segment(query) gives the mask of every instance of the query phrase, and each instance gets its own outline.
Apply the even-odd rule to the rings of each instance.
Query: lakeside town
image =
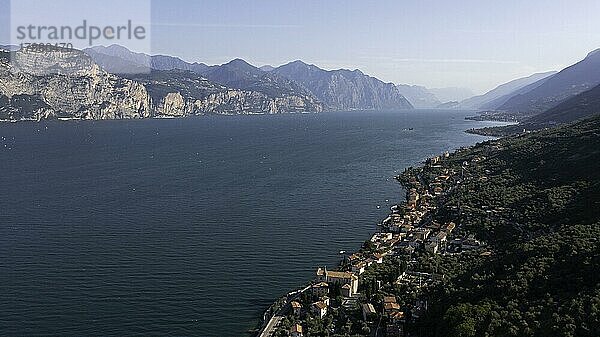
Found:
[[[459,205],[446,205],[446,198],[456,187],[467,181],[486,177],[469,173],[469,167],[485,159],[478,157],[463,163],[460,170],[444,164],[451,155],[447,152],[442,155],[429,158],[421,168],[407,168],[397,179],[406,190],[406,201],[391,207],[391,214],[377,225],[377,231],[363,245],[360,250],[352,254],[345,254],[337,268],[332,269],[322,266],[316,269],[314,280],[304,288],[290,293],[276,302],[265,314],[264,323],[258,337],[279,336],[301,337],[306,336],[414,336],[409,332],[428,328],[419,325],[419,319],[427,313],[431,288],[444,282],[445,276],[438,256],[448,256],[469,259],[474,255],[484,257],[494,254],[490,248],[473,234],[460,228],[462,212]],[[501,212],[501,209],[488,209],[488,213]]]

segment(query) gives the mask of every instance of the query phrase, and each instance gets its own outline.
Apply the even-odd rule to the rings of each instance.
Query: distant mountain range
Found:
[[[446,88],[432,88],[428,89],[431,93],[435,95],[442,103],[453,102],[459,102],[474,96],[475,95],[472,90],[467,88],[453,87],[448,87]]]
[[[583,60],[556,73],[540,73],[502,85],[484,95],[471,98],[460,103],[459,108],[475,108],[483,111],[482,115],[469,118],[481,120],[502,120],[519,121],[519,124],[505,127],[493,127],[475,130],[471,132],[488,135],[501,136],[536,130],[559,124],[569,123],[597,114],[600,103],[600,48],[586,55]]]
[[[288,113],[359,110],[396,110],[414,108],[467,109],[491,110],[537,126],[568,122],[595,113],[596,99],[600,82],[600,50],[590,53],[584,60],[557,73],[551,72],[536,74],[503,84],[483,95],[468,98],[458,102],[459,98],[471,95],[470,91],[458,88],[432,89],[416,86],[387,83],[356,70],[325,70],[298,60],[278,67],[266,66],[258,68],[241,59],[236,59],[224,64],[211,66],[201,63],[192,63],[170,56],[135,53],[121,46],[114,45],[107,47],[95,47],[81,51],[56,48],[46,53],[29,49],[13,51],[11,46],[0,47],[0,120],[64,118],[107,119],[122,118],[175,117],[205,114],[241,114]],[[38,72],[41,65],[53,70],[50,74]],[[19,64],[10,63],[11,58],[19,60]]]
[[[591,89],[600,84],[600,49],[591,53],[583,60],[555,74],[535,83],[524,92],[523,90],[512,94],[510,98],[495,109],[520,114],[524,116],[532,116],[543,112],[574,96]]]
[[[329,71],[297,61],[277,68],[269,67],[258,68],[238,58],[222,65],[209,66],[201,63],[192,63],[170,56],[135,53],[121,46],[114,45],[107,47],[94,47],[82,51],[48,47],[45,51],[29,49],[12,51],[7,47],[0,50],[0,120],[35,120],[60,118],[77,119],[116,119],[162,117],[179,117],[206,114],[262,114],[320,112],[328,110],[388,110],[409,109],[413,106],[402,96],[393,84],[380,81],[357,70],[339,70]]]
[[[414,107],[409,102],[392,83],[385,83],[373,77],[368,76],[357,70],[352,71],[343,69],[330,71],[324,70],[314,65],[309,65],[301,61],[295,61],[274,69],[270,73],[295,81],[309,90],[324,104],[327,109],[336,110],[358,110],[410,109]]]
[[[403,84],[399,84],[397,87],[401,94],[407,98],[411,104],[417,108],[432,109],[471,109],[460,107],[460,101],[470,98],[474,96],[473,92],[469,89],[452,87],[444,88],[427,88],[422,86]]]
[[[518,134],[524,132],[534,131],[546,128],[575,122],[600,115],[600,84],[590,90],[583,92],[560,103],[556,106],[544,112],[525,119],[520,124],[497,127],[491,127],[480,129],[470,130],[470,132],[489,136],[505,136]]]
[[[407,98],[410,103],[416,108],[435,108],[439,106],[443,103],[430,91],[426,87],[414,85],[401,84],[396,86],[400,93]]]
[[[137,74],[131,73],[115,74],[105,71],[89,56],[82,51],[48,47],[44,50],[26,49],[13,52],[11,63],[11,53],[0,50],[0,120],[35,120],[65,118],[72,119],[122,119],[160,117],[179,117],[206,114],[264,114],[310,112],[323,112],[323,105],[302,87],[292,85],[285,79],[271,83],[265,78],[264,82],[252,89],[240,89],[216,83],[192,71],[172,69],[168,70],[144,69],[148,71]],[[116,58],[123,61],[118,64],[120,68],[132,65],[138,69],[142,68],[135,59],[124,59],[111,55],[102,59]],[[173,60],[169,58],[153,58],[153,62],[168,68]],[[238,82],[250,86],[254,83],[239,74]],[[237,62],[233,62],[231,67],[235,67]]]
[[[517,90],[524,88],[535,83],[543,80],[557,73],[554,71],[550,71],[552,72],[539,73],[523,78],[517,79],[501,85],[483,95],[475,96],[462,101],[458,105],[459,108],[466,109],[493,109],[498,107],[506,102],[506,100],[510,99],[511,95],[515,95]]]
[[[151,56],[146,54],[133,52],[123,46],[117,45],[112,45],[107,47],[99,46],[82,50],[87,54],[106,71],[115,74],[125,73],[136,74],[153,70],[183,70],[196,72],[200,73],[207,70],[209,66],[202,63],[190,63],[182,60],[176,57],[161,55],[153,55]]]
[[[114,45],[107,47],[96,47],[84,50],[88,54],[107,71],[113,73],[121,73],[138,74],[155,70],[182,70],[194,72],[214,82],[229,87],[242,90],[258,91],[269,95],[292,94],[311,95],[322,104],[325,110],[356,110],[409,109],[413,106],[405,99],[391,83],[385,83],[373,77],[368,76],[357,70],[351,71],[345,69],[329,71],[297,61],[276,68],[269,66],[258,68],[241,59],[237,59],[222,65],[209,66],[201,63],[189,63],[175,57],[167,56],[151,56],[132,52],[123,47]]]

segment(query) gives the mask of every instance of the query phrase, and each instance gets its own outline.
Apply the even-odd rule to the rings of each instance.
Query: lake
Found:
[[[487,139],[464,133],[465,129],[492,124],[463,120],[469,112],[416,110],[399,112],[360,112],[293,115],[214,117],[164,120],[84,121],[0,124],[0,335],[17,336],[49,335],[62,336],[184,336],[223,337],[245,336],[273,300],[311,280],[318,265],[336,266],[339,250],[356,251],[388,212],[391,205],[404,199],[404,192],[392,177],[410,165],[417,165],[427,157]]]

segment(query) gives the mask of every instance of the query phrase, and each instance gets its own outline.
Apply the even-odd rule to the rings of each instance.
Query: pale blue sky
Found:
[[[385,81],[424,85],[430,87],[462,86],[481,92],[490,89],[500,83],[536,72],[559,69],[580,60],[590,51],[600,47],[600,0],[477,1],[391,0],[370,1],[348,0],[319,0],[297,1],[275,0],[152,0],[152,53],[176,55],[186,60],[216,64],[240,57],[256,65],[278,65],[298,59],[329,69],[338,68],[358,68]],[[8,22],[7,11],[0,9],[0,21]],[[1,31],[1,41],[6,41],[8,28],[4,27]],[[0,0],[0,5],[6,6],[9,0]],[[125,4],[119,11],[129,10]]]

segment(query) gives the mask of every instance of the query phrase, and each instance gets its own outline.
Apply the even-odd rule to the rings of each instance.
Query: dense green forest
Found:
[[[442,256],[449,278],[431,293],[429,313],[420,324],[428,328],[426,333],[415,330],[413,334],[456,337],[483,336],[600,336],[600,116],[579,123],[541,131],[518,137],[506,138],[480,144],[470,149],[459,151],[443,161],[443,166],[459,170],[464,178],[446,198],[437,216],[458,212],[462,229],[474,233],[489,244],[493,255],[472,258],[456,263],[457,256]],[[421,175],[436,174],[422,167]]]

